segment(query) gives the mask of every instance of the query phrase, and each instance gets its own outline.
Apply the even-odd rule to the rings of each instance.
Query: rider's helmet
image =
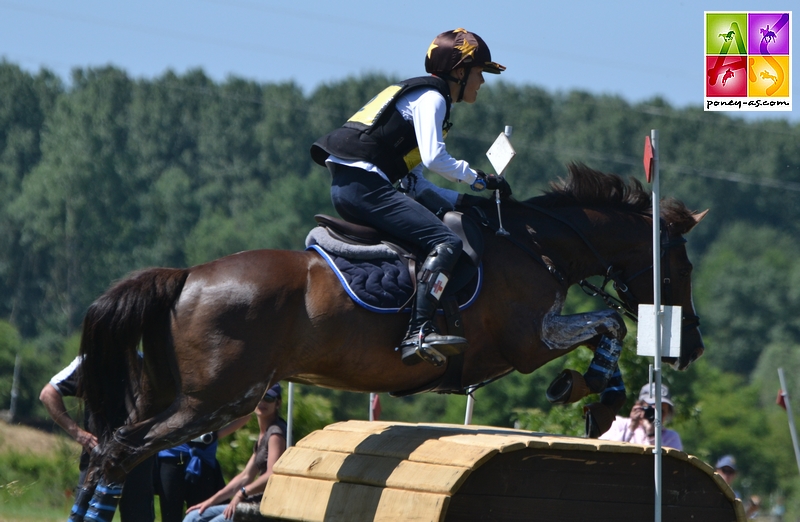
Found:
[[[490,50],[481,37],[462,28],[442,33],[435,38],[428,49],[425,61],[425,68],[427,72],[450,80],[450,72],[457,68],[478,66],[483,67],[484,72],[499,74],[507,68],[492,61]]]

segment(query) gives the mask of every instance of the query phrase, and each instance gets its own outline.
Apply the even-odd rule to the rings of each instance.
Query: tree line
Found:
[[[155,79],[134,79],[118,68],[75,69],[68,85],[47,69],[32,74],[5,60],[0,63],[0,406],[9,405],[15,356],[24,354],[18,402],[21,417],[43,417],[37,398],[40,387],[77,353],[78,333],[85,308],[112,283],[134,270],[150,266],[190,266],[249,248],[301,249],[315,213],[335,213],[329,203],[329,173],[311,161],[307,150],[316,138],[336,127],[393,79],[376,73],[322,85],[307,94],[294,83],[263,84],[234,77],[215,83],[199,69],[180,75],[168,72]],[[484,153],[507,124],[518,156],[505,172],[518,199],[533,197],[566,172],[567,162],[582,162],[599,170],[642,179],[643,137],[659,129],[661,194],[683,200],[691,209],[712,211],[687,239],[694,267],[694,296],[708,350],[702,361],[688,372],[666,374],[679,405],[676,423],[689,452],[710,460],[724,451],[737,452],[755,491],[791,493],[797,487],[790,443],[779,412],[768,408],[777,390],[776,368],[783,365],[790,379],[800,379],[800,318],[800,250],[795,239],[800,225],[800,126],[784,120],[746,121],[718,113],[704,113],[700,107],[674,108],[658,97],[641,103],[579,91],[551,93],[533,85],[515,85],[499,81],[483,85],[476,105],[455,104],[450,118],[456,123],[447,138],[449,152],[488,172],[492,169]],[[563,432],[582,431],[579,410],[549,408],[543,390],[564,364],[585,365],[589,356],[580,352],[528,376],[512,375],[478,392],[475,422]],[[384,401],[384,414],[399,419],[463,422],[463,397],[425,396]],[[368,415],[363,396],[302,387],[302,393],[323,412],[307,411],[308,425]],[[646,362],[626,354],[628,387],[632,397],[647,378]],[[569,307],[598,309],[602,304],[571,291]]]

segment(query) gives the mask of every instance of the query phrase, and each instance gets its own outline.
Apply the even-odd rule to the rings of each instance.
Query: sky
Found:
[[[377,0],[302,0],[295,2],[263,0],[145,0],[112,2],[97,0],[0,0],[0,58],[34,73],[45,67],[68,81],[71,69],[115,65],[134,78],[156,79],[170,69],[179,74],[199,68],[219,83],[232,76],[266,83],[293,81],[308,94],[322,84],[374,72],[405,78],[424,74],[424,54],[435,35],[461,26],[480,35],[490,47],[493,60],[508,67],[501,79],[514,84],[539,86],[554,94],[577,89],[596,94],[618,95],[633,104],[661,97],[675,108],[702,107],[704,87],[704,11],[754,11],[787,11],[793,2],[765,0],[755,2],[706,0],[670,1],[498,0],[462,1],[408,0],[399,3]],[[780,118],[800,123],[800,108],[790,112],[735,113],[747,118]],[[793,104],[799,104],[795,78],[790,76]],[[498,81],[493,75],[486,75],[487,82]]]

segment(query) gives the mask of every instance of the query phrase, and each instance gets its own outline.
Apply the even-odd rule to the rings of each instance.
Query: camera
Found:
[[[648,405],[648,407],[644,410],[644,414],[643,414],[645,419],[650,422],[653,423],[655,419],[655,410],[654,406],[650,405]]]
[[[214,433],[210,432],[202,435],[196,438],[190,441],[194,443],[199,443],[207,445],[212,443],[215,439]]]

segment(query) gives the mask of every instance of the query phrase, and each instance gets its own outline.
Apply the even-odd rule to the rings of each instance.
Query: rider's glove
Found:
[[[512,190],[510,186],[503,176],[498,176],[494,174],[487,174],[480,170],[476,169],[477,177],[471,186],[473,191],[481,191],[485,189],[494,190],[499,190],[501,197],[506,198],[512,195]]]

